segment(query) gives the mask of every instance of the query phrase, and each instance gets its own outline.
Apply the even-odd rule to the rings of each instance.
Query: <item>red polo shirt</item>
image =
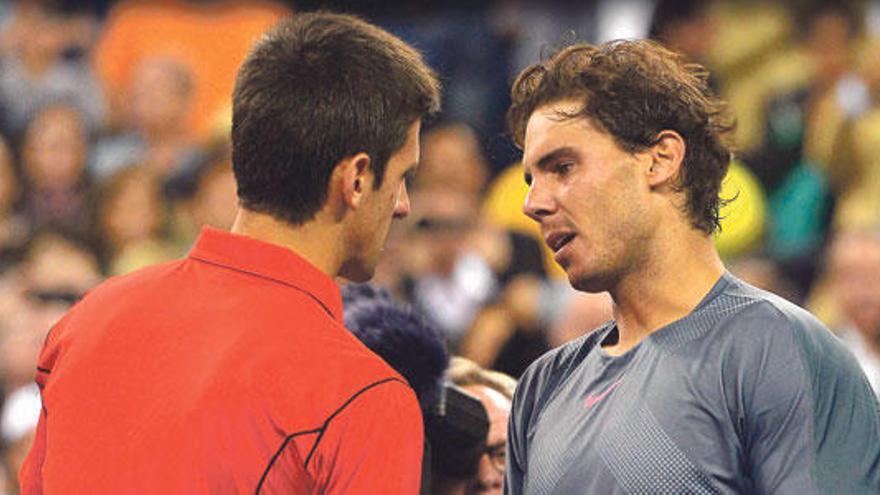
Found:
[[[415,494],[419,488],[423,428],[421,414],[414,393],[399,375],[343,328],[340,291],[333,280],[288,249],[208,228],[204,230],[188,258],[106,281],[75,306],[52,330],[41,353],[37,375],[44,404],[35,442],[21,473],[23,493],[280,493]]]

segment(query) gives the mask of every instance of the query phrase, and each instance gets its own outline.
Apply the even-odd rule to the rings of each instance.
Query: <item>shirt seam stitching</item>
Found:
[[[807,426],[809,430],[808,440],[810,448],[809,450],[810,462],[810,478],[814,489],[818,489],[818,483],[816,477],[816,466],[817,468],[815,437],[815,396],[813,388],[814,384],[812,380],[806,357],[803,349],[795,335],[794,323],[789,316],[773,303],[773,301],[763,300],[763,302],[786,321],[785,329],[788,333],[797,351],[797,355],[803,371],[803,383],[806,389],[806,393],[809,397],[809,405],[807,412],[809,419]]]
[[[287,436],[279,448],[270,460],[257,486],[255,494],[259,494],[266,479],[275,462],[280,455],[289,443],[292,438],[300,435],[317,433],[318,435],[304,462],[303,468],[307,470],[308,465],[314,454],[327,428],[332,420],[357,398],[369,390],[383,384],[393,382],[398,382],[409,388],[409,385],[400,378],[390,377],[369,384],[352,394],[341,406],[331,413],[320,427],[307,430],[300,431]]]
[[[284,286],[292,288],[305,294],[319,304],[322,308],[331,318],[336,319],[335,315],[323,301],[307,289],[304,288],[290,282],[249,270],[225,264],[215,261],[203,258],[197,255],[190,254],[190,258],[211,265],[235,271],[280,284]]]

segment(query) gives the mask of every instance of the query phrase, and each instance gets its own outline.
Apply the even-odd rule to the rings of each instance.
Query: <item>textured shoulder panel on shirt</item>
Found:
[[[745,310],[752,311],[765,312],[772,319],[779,319],[780,323],[784,323],[784,319],[769,308],[780,306],[786,307],[791,306],[804,313],[804,311],[783,299],[734,279],[730,285],[720,294],[706,304],[680,320],[672,324],[677,326],[674,332],[658,331],[654,336],[655,343],[665,348],[674,350],[690,342],[703,338],[712,331],[720,327],[722,323],[741,316]]]
[[[705,336],[720,323],[757,302],[753,299],[736,296],[730,296],[725,294],[719,296],[715,301],[689,315],[684,319],[680,321],[680,328],[675,332],[663,332],[656,335],[655,342],[661,346],[673,349],[678,348],[692,341],[697,340]]]
[[[812,423],[814,463],[810,471],[819,493],[880,493],[880,429],[880,405],[858,363],[843,343],[809,312],[783,300],[772,300],[768,305],[778,318],[788,322],[785,328],[790,329],[794,350],[801,357],[806,378]]]

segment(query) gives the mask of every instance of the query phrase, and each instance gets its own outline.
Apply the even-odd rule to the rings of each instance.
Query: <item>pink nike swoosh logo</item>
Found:
[[[598,395],[590,394],[587,397],[584,404],[585,409],[589,410],[593,406],[604,398],[612,391],[621,383],[622,379],[619,379],[607,388],[605,391]]]

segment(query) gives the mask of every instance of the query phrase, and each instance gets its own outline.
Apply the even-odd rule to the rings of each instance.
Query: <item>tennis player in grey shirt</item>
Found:
[[[614,303],[614,319],[606,325],[538,359],[520,380],[511,412],[504,491],[508,494],[723,493],[880,494],[880,407],[856,361],[820,322],[798,307],[736,279],[725,270],[711,239],[719,221],[719,186],[728,168],[733,124],[726,107],[708,88],[704,69],[649,41],[624,41],[595,46],[583,44],[563,48],[547,60],[525,70],[514,84],[508,120],[516,143],[522,147],[525,178],[530,190],[523,211],[540,224],[545,240],[576,289],[590,292],[609,291]]]

